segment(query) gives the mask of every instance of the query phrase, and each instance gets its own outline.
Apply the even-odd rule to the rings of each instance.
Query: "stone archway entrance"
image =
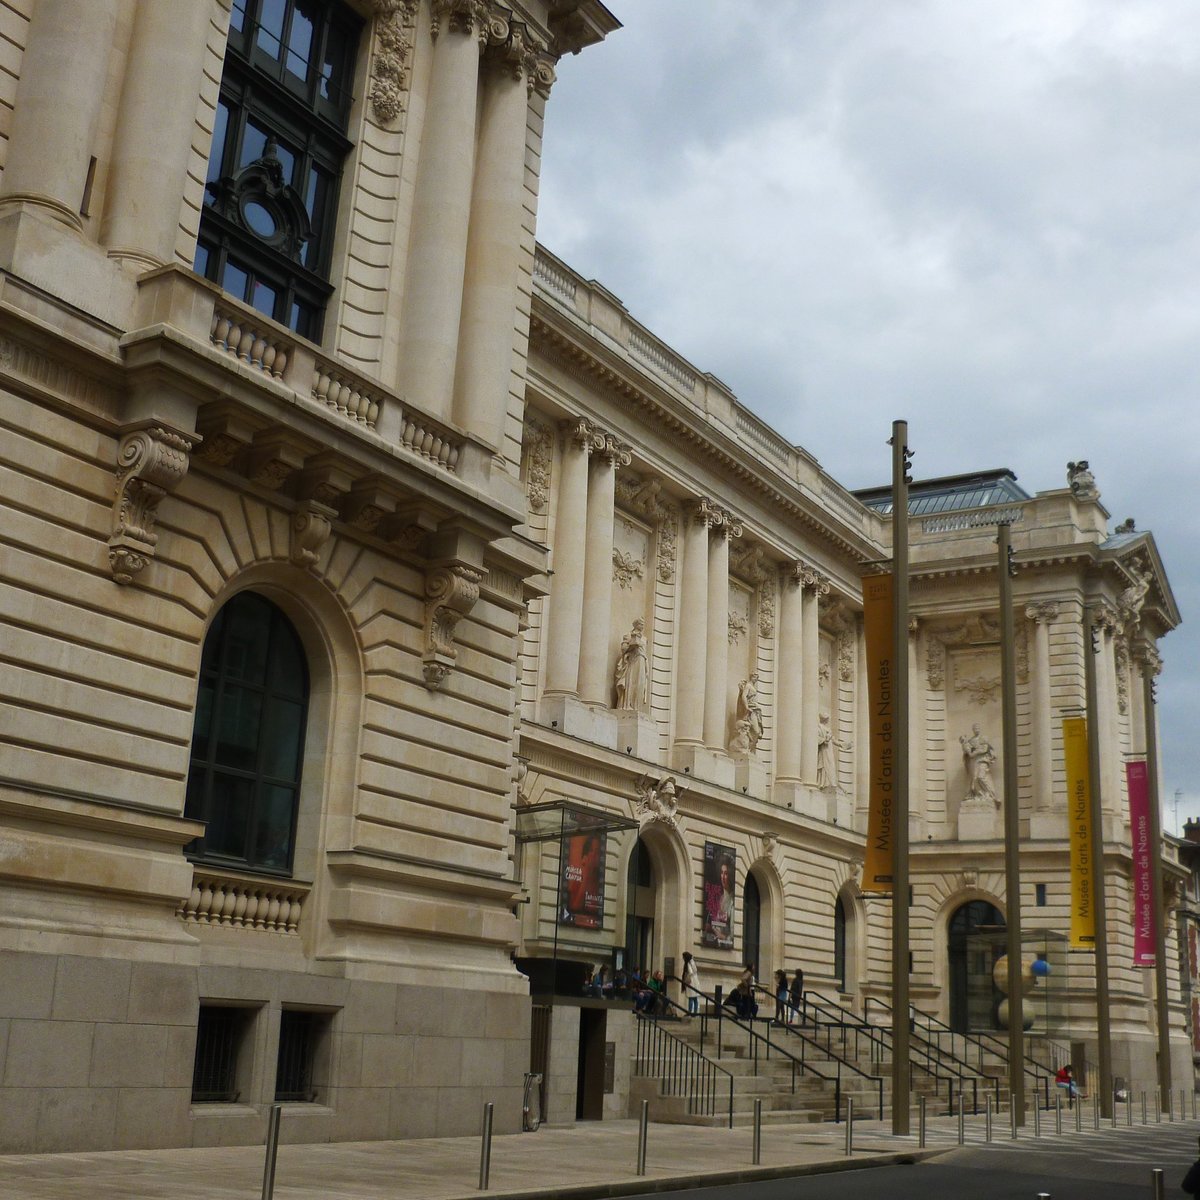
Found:
[[[985,930],[992,932],[1005,929],[1005,917],[993,904],[984,900],[974,900],[961,905],[950,919],[948,926],[948,948],[949,1024],[955,1032],[964,1033],[995,1028],[993,1013],[994,995],[992,972],[996,951],[985,939],[973,936]]]

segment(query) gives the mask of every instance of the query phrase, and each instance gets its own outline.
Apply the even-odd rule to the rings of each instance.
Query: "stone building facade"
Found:
[[[887,915],[858,892],[866,802],[861,577],[889,552],[887,520],[639,324],[607,293],[534,244],[542,121],[558,59],[603,39],[617,22],[598,0],[16,0],[0,9],[0,504],[4,666],[0,676],[0,1147],[8,1152],[259,1141],[271,1102],[288,1103],[285,1136],[304,1141],[472,1132],[483,1099],[496,1100],[499,1128],[517,1127],[531,1039],[530,963],[674,958],[693,946],[710,985],[732,977],[741,959],[806,968],[812,984],[861,1005],[887,995]],[[1014,522],[1022,613],[1020,781],[1031,906],[1043,892],[1048,927],[1066,912],[1061,711],[1082,704],[1083,605],[1103,608],[1106,843],[1115,962],[1128,939],[1129,828],[1122,811],[1120,756],[1145,748],[1139,672],[1157,668],[1157,642],[1179,620],[1151,535],[1111,531],[1098,494],[1076,485],[920,517],[914,527],[914,999],[951,1018],[947,928],[965,902],[1004,904],[997,814],[965,803],[959,739],[974,722],[997,743],[995,585],[988,520],[1001,508]],[[521,839],[522,812],[562,800],[616,817],[588,920],[562,923],[562,845]],[[1140,975],[1118,964],[1114,985],[1126,1072],[1145,1076],[1153,1013]],[[724,861],[735,904],[706,903]],[[559,1022],[557,1076],[579,1038]],[[1087,987],[1067,997],[1085,1038]]]

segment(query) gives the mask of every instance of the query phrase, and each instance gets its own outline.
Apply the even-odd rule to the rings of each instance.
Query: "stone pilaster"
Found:
[[[83,5],[74,0],[39,0],[29,26],[6,157],[0,208],[33,207],[74,228],[82,229],[80,210],[87,182],[90,158],[98,151],[94,139],[101,106],[98,98],[104,97],[119,8],[118,0],[91,0]]]
[[[606,707],[612,703],[612,667],[609,651],[612,617],[612,591],[615,476],[618,465],[629,465],[630,453],[613,437],[605,434],[591,458],[586,514],[585,563],[579,671],[579,694],[584,701]]]
[[[596,446],[599,437],[585,420],[563,422],[561,428],[561,459],[552,566],[554,582],[547,619],[547,660],[545,690],[547,694],[574,695],[578,694],[579,648],[582,629],[588,496],[588,456]]]
[[[1025,611],[1026,618],[1033,624],[1034,640],[1031,687],[1032,808],[1034,813],[1044,813],[1053,808],[1052,715],[1050,646],[1050,627],[1059,615],[1060,607],[1056,602],[1046,601],[1029,605]]]
[[[729,720],[728,697],[729,583],[729,549],[730,523],[725,513],[713,525],[709,542],[707,580],[706,665],[704,692],[704,743],[711,750],[719,753],[725,750]]]
[[[485,52],[478,145],[471,205],[453,413],[454,422],[498,448],[506,416],[514,351],[514,310],[517,299],[519,259],[522,252],[521,230],[526,200],[525,182],[528,97],[536,85],[545,89],[546,61],[522,24],[513,21],[507,39]]]
[[[801,780],[802,703],[804,690],[803,659],[802,568],[798,562],[784,567],[780,574],[780,603],[778,625],[779,647],[779,666],[776,689],[776,784],[798,784]]]
[[[200,2],[176,6],[155,0],[138,0],[115,134],[101,237],[110,257],[127,261],[135,272],[173,261],[179,229],[179,205],[192,147],[197,95],[203,75],[211,5]]]
[[[709,528],[721,520],[720,510],[703,498],[684,516],[683,553],[676,687],[676,745],[682,747],[701,747],[704,743],[705,693],[707,669],[708,618]]]
[[[444,419],[451,414],[465,275],[475,158],[480,49],[499,28],[492,30],[489,11],[479,0],[434,0],[432,28],[434,43],[428,96],[415,187],[402,320],[402,388],[408,399],[427,412]]]
[[[819,598],[829,592],[830,584],[820,573],[811,568],[805,568],[802,575],[802,632],[803,652],[802,669],[804,677],[801,718],[801,770],[804,782],[815,785],[816,769],[819,696],[818,680],[819,658]]]

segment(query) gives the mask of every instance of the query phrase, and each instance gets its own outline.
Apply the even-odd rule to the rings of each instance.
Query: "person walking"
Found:
[[[788,1024],[789,987],[786,972],[781,969],[776,969],[774,973],[775,1011],[774,1022],[778,1025]]]
[[[804,977],[802,968],[796,968],[789,989],[790,1011],[790,1021],[800,1021],[800,1012],[803,1001],[803,983]]]
[[[681,977],[683,994],[685,998],[688,1016],[698,1015],[699,1007],[700,977],[693,955],[688,950],[682,954],[683,964]]]

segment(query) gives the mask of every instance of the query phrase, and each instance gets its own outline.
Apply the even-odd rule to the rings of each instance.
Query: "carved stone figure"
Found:
[[[648,669],[647,648],[643,619],[635,618],[630,632],[623,637],[614,672],[615,706],[616,710],[642,712],[646,709]]]
[[[819,789],[828,789],[835,786],[837,775],[834,750],[842,745],[833,735],[830,725],[830,717],[828,713],[820,713],[817,737],[816,784]]]
[[[991,769],[996,760],[995,750],[989,741],[981,734],[979,724],[973,724],[971,736],[963,735],[959,738],[969,785],[964,800],[969,803],[999,802],[991,778]]]
[[[1077,462],[1069,462],[1067,468],[1067,474],[1068,486],[1076,498],[1088,500],[1099,500],[1100,494],[1087,460],[1081,460]]]
[[[734,733],[729,743],[728,748],[731,755],[736,758],[741,759],[749,758],[754,752],[754,742],[752,737],[750,720],[742,719],[734,722]]]
[[[643,775],[635,783],[638,794],[635,810],[639,820],[644,824],[657,819],[672,827],[677,824],[679,794],[674,776],[669,776],[657,781],[651,775]]]
[[[1141,611],[1150,586],[1151,578],[1149,572],[1142,573],[1135,567],[1131,567],[1132,583],[1124,589],[1118,599],[1118,608],[1122,629],[1127,633],[1136,628],[1140,621]]]
[[[735,729],[734,742],[738,739],[739,727],[743,721],[747,727],[742,731],[749,746],[748,753],[753,754],[763,735],[764,729],[762,711],[757,699],[758,672],[754,672],[740,684],[735,715]],[[729,747],[733,751],[733,740]]]

